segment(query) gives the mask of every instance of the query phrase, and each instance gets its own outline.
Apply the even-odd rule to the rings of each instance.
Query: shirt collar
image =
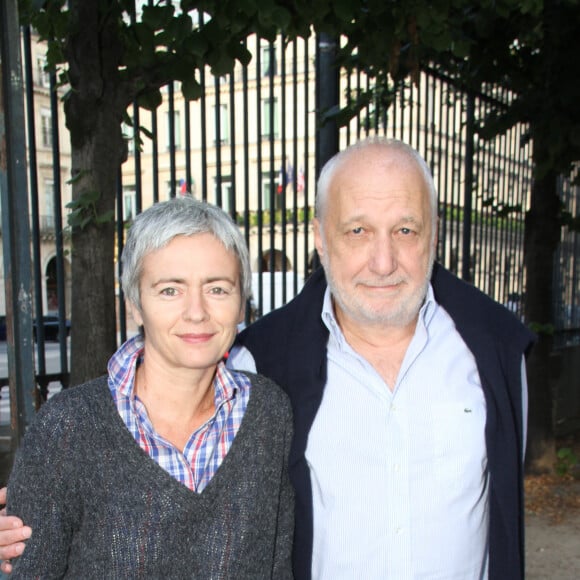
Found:
[[[134,378],[138,364],[143,360],[144,352],[144,342],[141,334],[126,340],[108,362],[109,382],[111,387],[118,395],[129,398],[133,397]],[[216,408],[226,401],[234,398],[239,387],[235,377],[225,366],[224,361],[217,364],[217,369],[213,384],[215,392],[214,400]]]

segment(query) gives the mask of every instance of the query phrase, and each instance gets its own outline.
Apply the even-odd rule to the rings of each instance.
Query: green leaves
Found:
[[[76,199],[68,203],[66,207],[71,210],[68,216],[68,224],[73,228],[78,228],[83,229],[90,224],[100,225],[114,220],[114,212],[110,211],[103,214],[99,214],[97,208],[97,203],[101,196],[100,192],[94,190],[84,192]]]

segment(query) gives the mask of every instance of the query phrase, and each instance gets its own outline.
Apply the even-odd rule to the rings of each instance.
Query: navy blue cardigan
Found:
[[[533,341],[533,336],[513,314],[472,286],[460,280],[436,263],[433,271],[432,280],[436,301],[444,307],[454,321],[457,329],[476,360],[487,404],[486,440],[490,478],[490,503],[489,580],[516,580],[524,577],[523,432],[521,367],[522,355],[526,354]],[[305,456],[308,435],[321,401],[327,374],[326,347],[329,333],[320,319],[326,282],[323,271],[319,269],[311,276],[298,296],[285,306],[267,315],[251,325],[238,336],[237,343],[248,348],[255,358],[258,372],[271,378],[287,392],[291,400],[294,416],[294,438],[289,461],[290,476],[296,491],[294,554],[294,573],[297,580],[309,580],[311,575],[312,539],[312,499],[310,478]]]

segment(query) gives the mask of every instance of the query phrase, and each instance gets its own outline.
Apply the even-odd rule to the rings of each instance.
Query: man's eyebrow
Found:
[[[170,283],[174,283],[181,284],[185,283],[185,279],[177,277],[162,277],[164,278],[159,278],[153,281],[151,285],[153,287],[164,284]]]

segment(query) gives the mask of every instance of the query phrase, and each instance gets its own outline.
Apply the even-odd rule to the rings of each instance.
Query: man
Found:
[[[331,159],[320,175],[316,203],[315,242],[324,270],[314,273],[299,296],[288,305],[253,324],[238,339],[239,348],[231,354],[231,365],[254,367],[280,384],[291,397],[296,431],[289,463],[296,494],[294,569],[296,578],[468,578],[515,579],[523,577],[523,459],[526,407],[524,356],[533,336],[504,308],[435,264],[437,196],[428,167],[415,151],[401,142],[375,139],[358,143]]]
[[[507,310],[434,263],[437,220],[437,196],[427,165],[413,149],[398,141],[370,139],[348,148],[328,162],[319,177],[314,239],[324,268],[314,273],[296,299],[252,325],[241,334],[228,364],[256,370],[276,380],[290,396],[294,413],[295,433],[288,466],[296,494],[294,573],[296,578],[378,578],[511,579],[523,578],[523,462],[526,408],[524,357],[533,337]],[[0,545],[5,545],[25,527],[0,533]],[[0,557],[11,557],[10,546],[0,549]],[[0,521],[0,530],[9,526]]]

